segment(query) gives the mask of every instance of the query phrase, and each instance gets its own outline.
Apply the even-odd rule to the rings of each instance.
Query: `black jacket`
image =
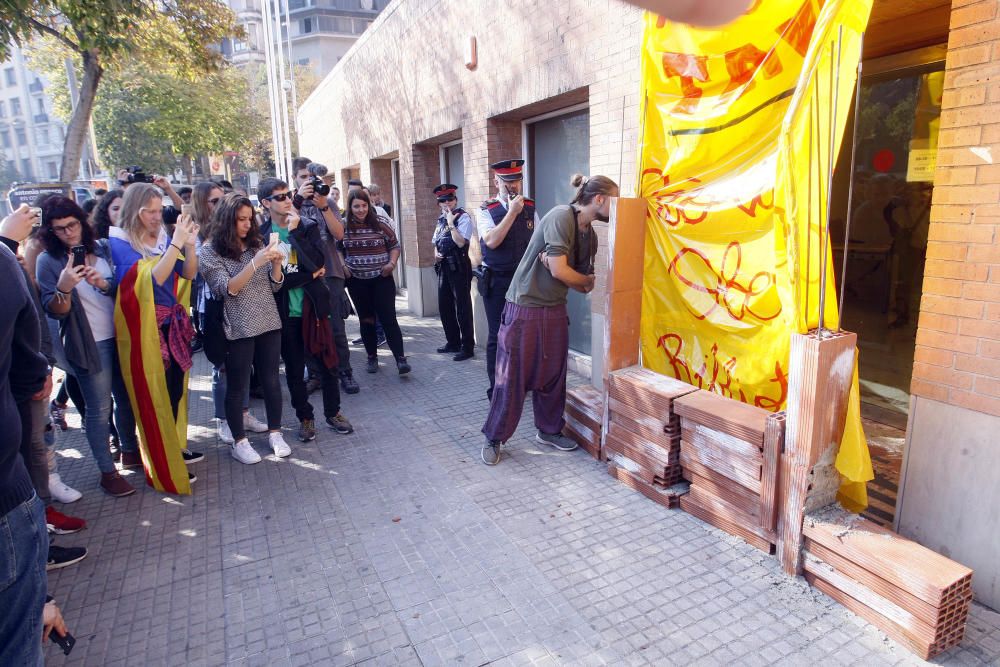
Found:
[[[296,253],[299,271],[286,274],[281,289],[274,293],[279,314],[284,325],[288,321],[289,315],[289,289],[302,288],[307,298],[309,298],[317,318],[326,318],[331,313],[329,292],[324,280],[313,278],[313,273],[325,265],[324,245],[320,235],[320,228],[316,223],[302,219],[298,227],[289,233],[288,241]],[[268,230],[273,232],[273,227],[268,219]]]

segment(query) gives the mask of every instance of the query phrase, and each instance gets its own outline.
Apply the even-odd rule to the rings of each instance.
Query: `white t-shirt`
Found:
[[[104,295],[95,287],[82,280],[75,288],[83,306],[95,342],[114,338],[114,299],[110,296]],[[110,281],[112,277],[111,266],[102,258],[98,257],[93,266],[101,276]]]

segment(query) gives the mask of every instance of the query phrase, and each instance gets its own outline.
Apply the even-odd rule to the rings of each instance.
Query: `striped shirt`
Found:
[[[345,234],[343,240],[345,262],[353,277],[360,279],[372,279],[380,276],[382,269],[390,260],[390,252],[400,246],[389,219],[379,216],[380,232],[373,231],[366,225],[352,222],[345,225]]]

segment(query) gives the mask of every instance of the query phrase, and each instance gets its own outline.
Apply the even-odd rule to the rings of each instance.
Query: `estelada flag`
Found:
[[[774,412],[783,409],[787,400],[790,334],[816,328],[820,324],[819,291],[826,290],[822,321],[830,329],[839,324],[829,239],[824,229],[831,148],[838,150],[849,115],[864,31],[872,0],[756,0],[744,15],[728,25],[710,30],[674,24],[647,14],[641,66],[644,98],[640,160],[640,192],[649,204],[641,328],[643,365],[694,385]],[[866,505],[865,481],[874,477],[861,424],[856,371],[836,467],[844,478],[839,500],[856,511]],[[820,268],[824,259],[828,268],[825,286]]]
[[[175,421],[166,384],[165,368],[161,353],[159,328],[157,324],[154,299],[152,270],[160,257],[140,259],[125,275],[119,285],[115,309],[116,338],[123,377],[140,432],[140,446],[147,483],[159,491],[186,495],[191,493],[187,469],[181,454],[187,440],[187,372],[184,378],[182,395]],[[176,277],[176,301],[185,306],[189,305],[190,281]]]

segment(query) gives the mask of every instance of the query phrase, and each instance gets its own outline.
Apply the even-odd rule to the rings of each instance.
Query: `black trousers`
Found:
[[[506,294],[513,277],[513,273],[501,274],[494,272],[492,276],[491,285],[487,294],[482,297],[488,322],[489,332],[487,344],[487,371],[490,385],[487,391],[488,398],[492,396],[495,380],[495,372],[499,329],[500,331],[502,313],[506,303]]]
[[[289,390],[292,405],[299,420],[314,419],[313,407],[309,401],[304,374],[306,359],[311,357],[304,346],[302,317],[289,317],[283,326],[281,340],[281,355],[285,365],[286,382]],[[315,359],[314,367],[319,374],[322,385],[324,416],[328,418],[336,417],[340,409],[339,375],[337,369],[327,369],[321,361]]]
[[[227,386],[225,402],[225,414],[233,436],[237,442],[246,437],[243,420],[243,397],[249,386],[251,365],[256,369],[264,397],[268,428],[272,431],[280,430],[282,413],[282,397],[279,376],[279,361],[281,345],[281,329],[261,334],[257,336],[229,341],[226,362]]]
[[[395,303],[396,290],[393,278],[380,276],[372,279],[349,278],[346,285],[359,317],[361,335],[368,357],[377,356],[376,316],[381,323],[390,349],[396,359],[404,355],[402,334],[396,318]]]
[[[438,283],[438,296],[440,316],[448,346],[468,352],[472,352],[474,348],[474,338],[473,315],[471,296],[471,262],[467,259],[459,259],[455,270],[449,268],[448,262],[442,261],[439,266]]]
[[[169,364],[165,366],[165,377],[168,395],[170,400],[174,419],[177,419],[179,404],[184,392],[185,386],[184,381],[185,377],[185,373],[176,361],[171,354]],[[169,339],[168,324],[160,328],[165,339]],[[113,432],[117,433],[117,429]]]

